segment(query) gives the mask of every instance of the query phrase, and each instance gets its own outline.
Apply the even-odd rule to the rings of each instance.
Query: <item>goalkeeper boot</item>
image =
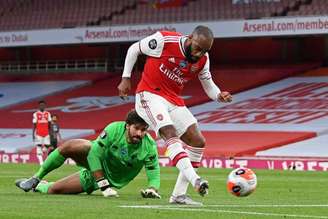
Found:
[[[30,191],[30,190],[35,188],[38,184],[40,181],[39,179],[35,177],[32,177],[28,179],[22,179],[16,180],[15,184],[16,184],[17,187],[25,191],[26,192]]]
[[[195,187],[196,191],[202,196],[204,196],[208,194],[209,185],[208,181],[200,178],[198,178],[197,180],[196,178]]]
[[[188,205],[201,206],[204,205],[200,202],[195,201],[191,199],[188,195],[184,195],[174,196],[172,195],[169,200],[169,203],[171,204]]]

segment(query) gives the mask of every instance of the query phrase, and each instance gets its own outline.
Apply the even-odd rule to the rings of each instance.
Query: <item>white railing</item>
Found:
[[[26,73],[41,72],[64,72],[87,71],[106,71],[113,70],[117,65],[115,61],[110,61],[102,59],[97,59],[93,60],[56,60],[42,61],[20,62],[6,62],[0,63],[0,72],[10,72],[14,73],[15,72],[21,73],[26,72]]]

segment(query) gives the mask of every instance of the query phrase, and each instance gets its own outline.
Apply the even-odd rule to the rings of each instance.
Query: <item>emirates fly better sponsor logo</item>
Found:
[[[183,73],[178,69],[180,68],[175,68],[172,70],[169,69],[162,63],[159,68],[160,71],[170,79],[176,82],[180,85],[182,85],[187,82],[184,78],[183,80]]]

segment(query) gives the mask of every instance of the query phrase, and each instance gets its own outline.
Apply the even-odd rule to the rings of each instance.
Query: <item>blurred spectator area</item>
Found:
[[[183,22],[194,21],[248,19],[253,19],[282,16],[313,15],[318,15],[327,14],[328,10],[328,5],[326,0],[284,0],[268,2],[254,2],[247,4],[243,3],[233,4],[231,0],[195,0],[185,1],[186,3],[176,7],[170,7],[156,8],[154,4],[144,0],[59,0],[0,0],[0,31],[23,30],[58,28],[68,28],[88,26],[120,25],[133,24],[158,23]]]

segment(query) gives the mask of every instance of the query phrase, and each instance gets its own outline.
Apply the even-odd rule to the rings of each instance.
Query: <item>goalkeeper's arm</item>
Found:
[[[111,189],[108,180],[104,177],[104,173],[102,167],[102,162],[104,154],[104,149],[96,143],[97,144],[93,144],[88,154],[87,159],[91,172],[92,172],[95,179],[99,188],[102,192],[105,197],[118,196],[117,192],[115,190]]]
[[[159,165],[157,152],[155,152],[146,159],[145,165],[146,173],[148,181],[148,188],[144,190],[141,190],[141,193],[142,197],[147,198],[161,198],[161,197],[158,192],[160,185],[160,169]]]

